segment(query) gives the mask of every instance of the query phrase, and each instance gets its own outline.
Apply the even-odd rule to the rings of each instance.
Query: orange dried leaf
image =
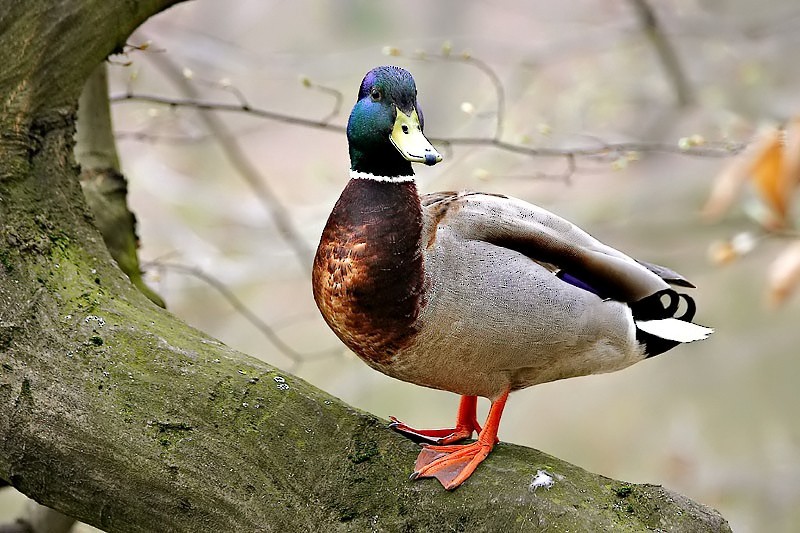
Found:
[[[791,206],[794,192],[800,182],[800,116],[796,116],[787,124],[784,135],[783,158],[783,186],[787,199],[787,210],[791,211]]]
[[[800,282],[800,241],[795,241],[792,245],[788,246],[773,262],[770,267],[768,275],[768,299],[771,305],[775,306],[782,305]]]
[[[783,149],[780,132],[775,131],[766,145],[764,150],[754,164],[751,172],[754,185],[761,198],[770,209],[773,220],[766,221],[768,225],[785,226],[788,209],[788,195],[785,187],[784,172]]]
[[[776,128],[771,128],[759,134],[749,146],[738,156],[722,169],[715,179],[710,196],[702,210],[703,217],[712,221],[718,219],[729,209],[736,199],[747,180],[752,174],[754,168],[775,143],[779,142],[780,134]]]

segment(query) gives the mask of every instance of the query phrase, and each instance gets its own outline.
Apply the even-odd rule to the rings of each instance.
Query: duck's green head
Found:
[[[442,156],[437,152],[423,134],[423,117],[417,101],[417,92],[413,77],[406,70],[392,66],[381,66],[368,71],[361,84],[357,101],[350,115],[347,130],[352,170],[375,175],[389,177],[413,175],[411,161],[432,165],[442,160]]]

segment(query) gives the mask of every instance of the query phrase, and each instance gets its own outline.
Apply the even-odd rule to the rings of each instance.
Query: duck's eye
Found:
[[[372,88],[371,93],[371,97],[373,101],[377,101],[381,100],[382,96],[381,91],[377,88]]]

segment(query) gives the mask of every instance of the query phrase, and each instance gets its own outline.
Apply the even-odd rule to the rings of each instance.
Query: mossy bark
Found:
[[[433,480],[411,482],[408,478],[418,446],[386,429],[386,422],[354,409],[297,378],[237,352],[182,323],[139,293],[111,259],[83,198],[72,153],[76,103],[85,79],[106,55],[124,44],[126,37],[143,20],[174,2],[166,1],[63,0],[55,5],[43,0],[0,0],[0,255],[0,477],[39,502],[108,531],[201,531],[502,530],[639,531],[650,529],[677,531],[730,531],[725,521],[714,511],[654,485],[630,485],[598,476],[534,450],[502,443],[463,488],[447,493]],[[530,490],[530,482],[540,468],[556,476],[554,488]]]
[[[84,87],[79,100],[76,135],[75,158],[81,169],[80,180],[86,201],[95,218],[95,224],[101,233],[107,249],[118,265],[136,287],[152,301],[161,307],[165,307],[164,301],[146,285],[143,279],[137,252],[139,242],[136,230],[136,218],[127,205],[127,180],[120,170],[110,112],[106,64],[102,63],[95,68]]]

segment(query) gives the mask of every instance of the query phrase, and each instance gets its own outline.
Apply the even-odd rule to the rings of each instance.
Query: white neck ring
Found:
[[[415,177],[414,175],[400,176],[380,176],[369,173],[350,170],[350,179],[361,179],[382,182],[404,183],[413,182]]]

